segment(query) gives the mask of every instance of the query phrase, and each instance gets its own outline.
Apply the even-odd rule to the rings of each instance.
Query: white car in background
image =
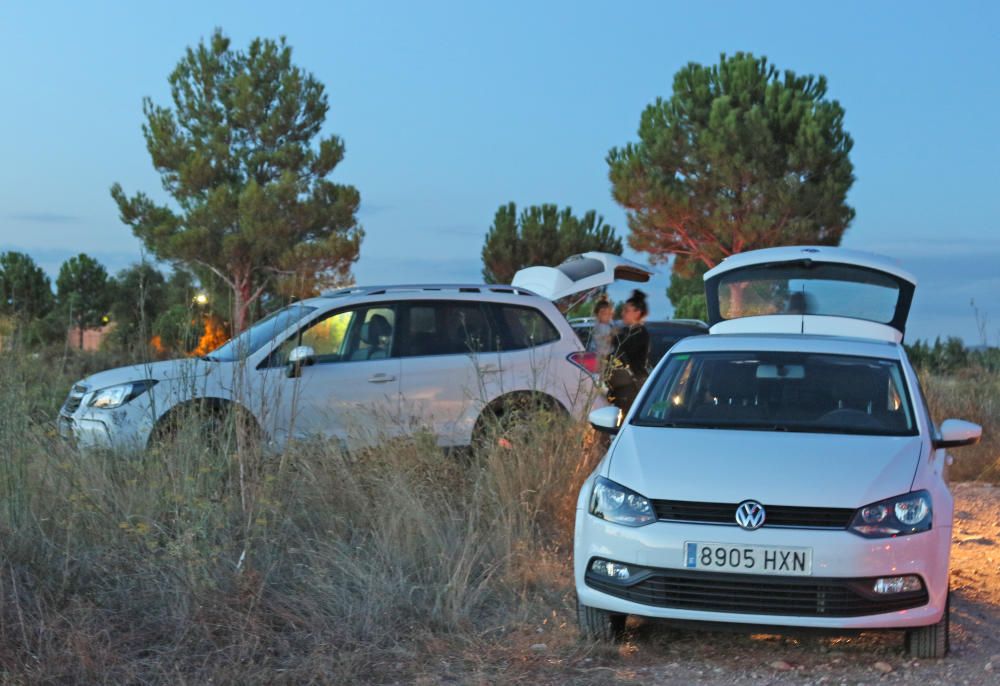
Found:
[[[408,285],[346,288],[293,304],[272,314],[202,359],[175,360],[102,371],[74,384],[58,418],[60,432],[83,448],[142,449],[161,432],[168,431],[193,407],[214,414],[236,409],[278,450],[291,440],[325,436],[351,449],[422,430],[434,432],[441,446],[469,446],[490,420],[527,401],[578,417],[604,404],[595,384],[598,365],[595,355],[584,351],[578,338],[551,299],[533,293],[515,280],[515,285]],[[581,266],[587,274],[577,290],[603,286],[617,278],[649,279],[650,270],[615,255],[588,252],[554,268],[544,267],[522,270],[530,276],[549,275],[549,283],[577,283]]]
[[[704,275],[711,327],[709,335],[681,339],[656,367],[626,418],[613,406],[591,412],[594,427],[616,435],[606,455],[580,491],[576,513],[574,565],[580,627],[584,635],[607,639],[622,631],[627,614],[702,622],[843,630],[904,629],[910,653],[918,657],[942,657],[948,649],[949,570],[953,501],[943,476],[949,448],[974,443],[982,435],[980,426],[951,418],[935,426],[901,342],[916,280],[892,261],[876,255],[828,247],[786,247],[749,252],[730,257]]]

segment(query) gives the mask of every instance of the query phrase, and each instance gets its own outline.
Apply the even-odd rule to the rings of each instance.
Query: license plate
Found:
[[[698,542],[686,542],[684,566],[691,569],[719,571],[752,574],[787,575],[811,575],[812,561],[812,548],[784,547]]]

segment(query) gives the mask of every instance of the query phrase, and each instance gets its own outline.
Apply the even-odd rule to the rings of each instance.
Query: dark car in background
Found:
[[[651,370],[673,345],[682,339],[691,336],[708,334],[708,325],[700,320],[690,319],[676,319],[664,321],[647,321],[645,325],[650,335],[650,348],[648,364]],[[591,317],[570,319],[570,324],[585,346],[589,348],[588,344],[595,320]]]

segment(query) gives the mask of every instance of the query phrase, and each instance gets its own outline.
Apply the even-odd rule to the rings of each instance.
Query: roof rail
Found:
[[[392,284],[394,285],[357,286],[342,288],[323,292],[321,297],[341,297],[351,295],[378,295],[393,292],[418,291],[433,292],[488,293],[502,293],[522,295],[536,295],[532,291],[522,288],[504,284]]]

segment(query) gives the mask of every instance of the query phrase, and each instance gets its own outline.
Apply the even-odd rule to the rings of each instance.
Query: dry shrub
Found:
[[[1000,372],[973,367],[960,370],[953,374],[921,374],[921,385],[927,397],[932,416],[938,423],[948,418],[964,419],[980,424],[983,428],[983,438],[977,445],[953,450],[954,463],[948,470],[948,478],[953,481],[980,480],[1000,484]]]
[[[139,454],[77,453],[56,439],[50,423],[37,421],[30,410],[32,366],[0,359],[0,517],[0,672],[5,680],[30,682],[197,683],[285,683],[408,680],[438,669],[442,653],[489,677],[493,668],[478,663],[488,651],[521,649],[535,638],[527,628],[565,615],[572,602],[569,558],[576,493],[597,458],[586,429],[544,413],[521,425],[511,441],[494,441],[474,455],[445,453],[427,436],[396,440],[351,455],[324,441],[295,444],[278,456],[263,451],[235,416],[212,416],[222,428],[210,434],[229,438],[207,442],[198,416],[185,417],[169,445]]]

